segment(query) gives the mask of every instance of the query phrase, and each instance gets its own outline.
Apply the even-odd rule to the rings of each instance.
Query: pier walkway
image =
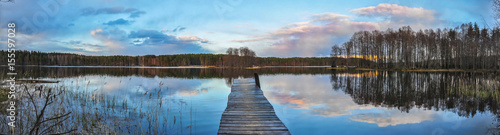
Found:
[[[262,90],[256,86],[254,79],[235,79],[232,85],[231,89],[231,93],[229,94],[227,107],[222,115],[219,129],[218,134],[270,134],[289,135],[290,133],[288,129],[276,115],[273,107],[264,95]]]

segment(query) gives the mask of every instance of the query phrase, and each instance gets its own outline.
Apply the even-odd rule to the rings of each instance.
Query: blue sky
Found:
[[[492,27],[494,23],[490,6],[492,1],[486,0],[469,1],[461,0],[423,0],[417,1],[395,0],[380,1],[376,0],[352,0],[335,1],[327,0],[305,1],[295,1],[232,0],[195,1],[191,0],[151,0],[147,1],[127,0],[88,0],[84,1],[70,0],[38,0],[34,1],[16,0],[15,3],[0,2],[0,24],[1,34],[6,35],[7,22],[16,22],[17,33],[16,37],[17,49],[42,51],[43,52],[64,52],[91,55],[128,55],[202,53],[224,53],[228,47],[248,47],[256,52],[258,56],[293,57],[329,56],[331,45],[344,43],[354,32],[362,30],[384,30],[409,25],[415,30],[429,28],[446,28],[455,27],[463,23],[476,22],[482,27]],[[6,49],[6,36],[0,36],[1,49]]]

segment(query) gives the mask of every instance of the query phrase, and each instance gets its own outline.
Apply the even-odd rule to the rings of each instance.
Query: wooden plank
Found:
[[[257,119],[253,118],[245,118],[231,117],[227,117],[229,118],[224,118],[223,122],[224,121],[257,121],[255,120],[260,121],[280,121],[280,119],[276,118],[261,118]]]
[[[275,116],[275,113],[274,112],[262,113],[253,113],[249,112],[245,113],[237,113],[225,112],[221,115],[224,116],[233,116],[238,115],[253,116]]]
[[[287,131],[228,131],[230,130],[226,131],[222,131],[220,129],[218,134],[248,134],[246,135],[251,134],[260,134],[277,135],[287,135],[291,134]]]
[[[235,79],[231,88],[231,92],[228,97],[228,103],[226,109],[222,115],[220,124],[218,134],[268,134],[289,135],[290,133],[288,129],[281,121],[276,115],[273,107],[264,95],[261,89],[255,85],[255,81],[252,79]]]
[[[229,124],[220,124],[220,127],[256,127],[260,126],[271,127],[279,127],[283,126],[283,123],[271,123],[273,124],[265,123],[233,123]]]
[[[235,126],[227,127],[220,126],[219,129],[220,130],[225,130],[248,131],[288,131],[288,129],[286,127],[282,126],[254,126],[250,127],[246,126],[234,127]]]
[[[274,110],[269,109],[265,111],[241,111],[231,110],[227,110],[224,112],[231,113],[274,113]]]
[[[241,123],[254,124],[258,123],[267,124],[278,124],[282,123],[282,122],[278,120],[274,121],[263,121],[255,120],[251,120],[249,121],[221,121],[221,124],[243,124]]]

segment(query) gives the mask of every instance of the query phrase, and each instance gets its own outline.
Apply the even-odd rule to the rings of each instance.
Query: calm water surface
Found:
[[[277,115],[289,129],[292,134],[456,134],[488,134],[497,126],[498,109],[498,96],[499,80],[496,73],[416,73],[390,72],[346,72],[330,70],[322,67],[314,68],[267,68],[251,70],[226,70],[210,68],[177,68],[173,69],[115,68],[53,67],[27,67],[20,71],[23,79],[57,80],[62,82],[54,84],[42,84],[50,86],[63,86],[72,91],[84,91],[90,93],[99,93],[126,104],[129,111],[137,114],[146,113],[155,113],[163,120],[157,127],[169,134],[217,134],[221,116],[226,106],[232,80],[236,78],[252,77],[254,71],[260,74],[261,86],[264,94],[274,107]],[[138,119],[135,123],[144,127],[150,126],[148,118]],[[121,113],[117,110],[116,118],[131,116],[131,113]],[[159,99],[162,103],[161,107],[157,105]]]

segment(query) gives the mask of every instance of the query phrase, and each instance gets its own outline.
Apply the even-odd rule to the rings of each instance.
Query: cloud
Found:
[[[178,36],[165,34],[157,30],[145,29],[127,32],[120,29],[116,28],[114,29],[97,29],[90,31],[90,35],[95,38],[99,40],[104,45],[103,49],[113,54],[130,55],[162,54],[169,54],[192,53],[203,53],[208,51],[201,48],[200,44],[202,43],[203,39],[196,36]]]
[[[312,16],[310,21],[293,23],[268,33],[268,34],[256,36],[257,38],[241,40],[233,40],[233,42],[238,42],[242,43],[246,42],[263,41],[274,41],[271,45],[261,51],[263,55],[294,56],[315,56],[318,54],[329,54],[329,48],[337,38],[348,38],[353,32],[363,30],[373,30],[381,28],[379,24],[370,22],[357,22],[352,20],[349,16],[331,13],[323,13],[321,14],[317,14]]]
[[[68,42],[71,44],[80,44],[81,42],[82,41],[78,41],[72,40]]]
[[[147,13],[144,11],[135,11],[137,12],[132,12],[129,17],[132,18],[136,18],[142,16],[140,15]]]
[[[115,20],[107,22],[108,23],[102,23],[105,25],[111,25],[109,26],[116,25],[130,25],[133,21],[126,20],[122,18]]]
[[[173,33],[177,32],[181,32],[185,30],[186,29],[188,29],[186,27],[179,26],[175,27],[175,28],[171,30],[167,29],[162,29],[161,32],[164,33],[168,33],[168,32],[172,33],[173,31]]]
[[[189,41],[199,41],[202,39],[196,36],[180,36],[178,37],[180,40]]]
[[[74,49],[72,50],[76,53],[80,54],[83,52],[87,53],[88,54],[96,54],[99,52],[103,51],[104,47],[104,46],[96,44],[81,42],[83,41],[71,40],[67,42],[62,41],[58,41],[56,42],[63,43],[65,47],[66,46],[67,46]]]
[[[333,13],[324,13],[311,15],[308,21],[299,22],[295,22],[262,35],[256,35],[249,39],[245,39],[231,40],[231,42],[245,43],[254,42],[260,42],[267,45],[265,48],[261,48],[257,51],[259,56],[279,56],[283,57],[292,56],[300,56],[304,57],[317,56],[328,56],[330,52],[330,47],[334,44],[340,44],[348,40],[354,32],[361,31],[384,30],[390,28],[398,28],[408,25],[415,29],[419,29],[439,26],[445,23],[443,20],[439,19],[439,15],[435,11],[422,8],[413,8],[405,6],[400,6],[396,4],[380,4],[377,6],[367,7],[350,10],[355,16],[344,15]],[[365,17],[380,21],[372,22],[365,22],[354,19],[360,17]],[[373,18],[383,18],[382,21]]]
[[[117,49],[122,49],[125,47],[122,45],[126,44],[127,40],[126,32],[120,29],[116,28],[115,29],[107,30],[100,29],[92,30],[90,31],[90,35],[95,38],[101,41],[106,47],[109,51],[113,51],[117,52],[119,50]]]
[[[15,36],[17,46],[16,47],[17,50],[31,50],[45,52],[63,52],[67,53],[88,54],[96,54],[100,50],[99,45],[95,44],[87,43],[80,41],[72,40],[74,41],[64,41],[51,39],[47,35],[40,33],[36,34],[32,33],[28,34],[18,32],[20,33],[16,33],[16,38]],[[0,49],[8,49],[7,42],[7,37],[3,38],[0,38]],[[0,28],[0,31],[7,31],[7,28]]]
[[[310,21],[292,23],[268,33],[269,34],[254,36],[258,38],[239,40],[231,40],[234,42],[245,42],[264,41],[268,40],[288,38],[293,39],[298,39],[301,37],[309,35],[309,34],[320,35],[326,34],[327,35],[336,35],[349,34],[354,31],[365,30],[371,30],[380,28],[379,24],[370,22],[357,22],[352,20],[350,16],[332,13],[323,13],[321,14],[312,15]]]
[[[115,6],[117,7],[101,8],[96,9],[91,7],[81,9],[81,15],[84,16],[96,15],[105,14],[130,14],[129,18],[136,18],[141,16],[141,15],[146,13],[145,11],[141,11],[137,9],[133,8],[127,8],[120,6]]]
[[[121,6],[117,6],[115,7],[106,8],[102,8],[96,9],[91,7],[87,8],[81,9],[82,15],[86,16],[87,15],[91,15],[108,14],[116,14],[125,13],[129,13],[138,9],[130,8],[125,9],[125,8]]]
[[[64,41],[47,39],[47,36],[40,34],[32,34],[16,33],[16,44],[22,44],[22,46],[16,46],[16,49],[21,50],[33,50],[45,52],[62,52],[69,53],[84,54],[95,55],[101,51],[103,46],[96,44],[88,43],[76,40]],[[0,41],[0,49],[7,49],[7,45],[1,45],[8,42],[5,41]],[[4,30],[1,27],[0,30]]]
[[[99,39],[103,39],[119,41],[125,41],[127,39],[126,35],[127,33],[123,30],[116,28],[115,29],[105,30],[101,29],[91,30],[90,35],[94,37]]]
[[[417,8],[413,7],[402,6],[395,4],[389,4],[383,3],[376,6],[365,7],[351,10],[350,12],[358,16],[363,17],[376,18],[380,18],[384,19],[386,27],[390,28],[399,27],[403,26],[408,25],[415,29],[423,29],[443,26],[447,23],[442,19],[440,19],[440,15],[433,10],[425,9],[421,7]]]
[[[128,35],[128,38],[133,39],[133,44],[138,45],[156,45],[173,44],[188,45],[192,45],[196,44],[200,41],[202,41],[202,39],[196,36],[178,36],[165,34],[160,31],[144,29],[143,30],[133,31]]]
[[[175,32],[180,32],[186,29],[186,27],[177,26],[176,28],[171,31]]]
[[[201,43],[207,43],[210,42],[206,39],[203,39],[202,38]]]
[[[402,6],[395,4],[391,4],[383,3],[376,6],[365,7],[363,8],[354,9],[349,12],[351,12],[359,16],[367,16],[371,17],[378,16],[391,16],[395,18],[407,18],[422,19],[426,21],[434,21],[435,19],[435,11],[431,10],[428,10],[421,7],[419,8],[411,8],[406,6]]]
[[[171,35],[164,34],[159,31],[145,29],[141,29],[143,30],[133,31],[128,35],[128,38],[133,39],[135,40],[133,41],[141,41],[139,42],[134,42],[135,45],[153,45],[172,44],[176,44],[181,43],[175,36]]]

